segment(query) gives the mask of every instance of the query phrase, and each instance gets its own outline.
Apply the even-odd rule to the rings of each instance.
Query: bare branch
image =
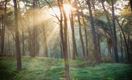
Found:
[[[46,0],[45,0],[46,2],[52,10],[55,15],[55,16],[58,20],[59,21],[60,21],[59,17],[58,17],[53,8],[51,4]]]

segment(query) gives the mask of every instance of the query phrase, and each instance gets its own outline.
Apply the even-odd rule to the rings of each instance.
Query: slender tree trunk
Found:
[[[123,48],[123,43],[122,34],[120,32],[120,47],[121,59],[121,60],[119,61],[124,62],[124,58],[123,53],[124,55]]]
[[[35,23],[35,11],[33,10],[33,18],[32,23],[33,21],[32,25],[33,24],[31,31],[31,45],[30,49],[31,47],[30,56],[32,57],[36,57],[34,56],[38,55],[39,50],[39,46],[37,38],[38,34],[37,29],[38,31],[38,29],[34,23]],[[35,9],[38,7],[37,4],[37,0],[33,0],[33,4],[32,2],[33,6],[32,5],[33,9]]]
[[[116,20],[120,28],[123,38],[125,43],[125,47],[127,55],[127,59],[128,59],[127,61],[128,63],[130,58],[129,57],[130,51],[129,53],[129,48],[125,34],[122,27],[123,24],[124,23],[120,24],[118,19],[116,17]]]
[[[115,57],[114,55],[115,59],[115,62],[119,62],[118,49],[117,45],[117,41],[116,28],[115,15],[114,4],[113,0],[111,0],[112,6],[112,17],[113,29],[113,37],[112,35],[113,41],[113,49],[114,47],[113,51],[114,49],[114,53]]]
[[[37,37],[38,35],[38,30],[37,29],[39,28],[33,27],[32,36],[33,36],[32,39],[32,45],[33,49],[32,47],[33,51],[32,49],[33,52],[32,57],[34,57],[38,55],[39,51],[39,46]]]
[[[95,50],[94,53],[96,60],[97,63],[100,63],[101,61],[101,55],[99,53],[99,49],[97,40],[97,36],[95,28],[94,23],[93,15],[91,7],[90,0],[88,0],[87,3],[89,10],[90,16],[90,20],[92,33],[93,38],[94,50]]]
[[[80,2],[79,4],[81,9],[81,13],[83,20],[82,19],[83,23],[84,27],[83,25],[84,29],[83,27],[85,34],[84,33],[85,37],[85,42],[86,44],[85,47],[86,45],[85,50],[85,57],[87,61],[89,53],[88,46],[88,31],[86,26],[85,17],[83,13],[83,12]]]
[[[64,11],[64,7],[63,9],[64,21],[64,38],[63,51],[64,55],[65,69],[65,76],[66,80],[70,80],[69,67],[68,53],[68,51],[67,46],[68,48],[67,39],[68,41],[67,36],[67,27],[68,29],[67,21],[66,12]]]
[[[127,58],[128,61],[126,62],[131,63],[132,63],[132,59],[131,56],[132,58],[132,53],[131,42],[130,33],[127,34],[128,38],[128,41],[127,39],[128,45],[128,49],[130,53],[128,54],[127,55],[128,60]]]
[[[45,26],[43,26],[43,30],[44,42],[44,47],[45,53],[44,51],[45,57],[48,57],[48,48],[47,41],[46,32],[45,28],[46,30]]]
[[[60,14],[60,20],[59,21],[60,25],[59,23],[60,29],[60,37],[61,45],[60,43],[61,51],[62,58],[64,58],[63,52],[64,53],[63,49],[64,45],[63,46],[64,42],[64,38],[63,33],[64,33],[63,28],[63,19],[62,6],[62,1],[57,0],[58,6],[59,6]]]
[[[78,56],[76,44],[75,34],[74,23],[73,17],[73,13],[71,13],[71,19],[70,17],[71,24],[72,36],[72,41],[73,45],[72,43],[73,49],[73,57],[71,58],[76,59],[77,55]]]
[[[75,5],[77,9],[77,15],[79,27],[79,31],[80,39],[82,48],[82,52],[84,59],[86,55],[85,54],[85,48],[83,39],[82,30],[81,21],[79,20],[81,20],[80,16],[79,12],[80,14],[79,9],[79,8],[77,4],[77,0],[75,0]]]
[[[70,80],[70,76],[69,65],[68,54],[68,50],[67,37],[67,30],[68,26],[67,23],[67,19],[66,12],[64,10],[63,2],[62,0],[60,4],[62,4],[62,11],[64,19],[64,25],[63,29],[64,33],[63,38],[64,42],[63,43],[63,52],[64,56],[65,70],[65,78],[66,80]]]
[[[14,8],[15,12],[14,10],[15,18],[15,39],[16,43],[15,41],[16,45],[16,52],[17,66],[17,70],[21,70],[22,68],[21,56],[20,43],[19,36],[18,23],[18,13],[17,0],[13,0],[14,4]]]
[[[61,44],[61,48],[63,53],[64,63],[64,70],[65,78],[64,76],[65,80],[70,80],[70,74],[69,71],[70,73],[69,68],[69,64],[68,55],[68,51],[67,46],[68,48],[67,44],[68,46],[67,42],[68,38],[67,40],[67,29],[68,27],[67,22],[67,18],[66,14],[64,10],[63,4],[63,0],[57,0],[58,5],[60,12],[60,19],[58,19],[60,23],[60,34]],[[64,23],[64,25],[62,24]],[[64,19],[64,22],[63,21]]]
[[[2,40],[1,42],[2,34],[2,18],[0,16],[0,23],[1,21],[0,28],[0,47],[3,47],[1,46]],[[2,48],[0,48],[0,57],[2,55],[1,52]]]
[[[8,55],[11,56],[11,50],[10,39],[10,35],[8,33],[7,37],[8,39]]]
[[[82,48],[82,52],[85,59],[86,54],[85,56],[85,50],[83,38],[82,34],[82,30],[81,25],[79,13],[78,12],[78,17],[79,29],[79,33],[81,42]]]
[[[32,34],[30,28],[28,28],[28,35],[29,33],[28,37],[29,35],[28,40],[28,44],[29,42],[28,46],[29,52],[29,54],[32,58],[32,40],[31,42],[32,38]]]
[[[4,19],[4,15],[2,15],[2,23],[1,36],[1,55],[4,55],[4,49],[5,37],[5,28]]]
[[[112,40],[108,38],[107,39],[108,51],[111,58],[111,59],[113,58],[112,51]],[[114,60],[111,60],[111,62],[112,61]]]
[[[100,41],[100,37],[97,33],[97,38],[98,50],[99,51],[98,54],[100,54],[100,59],[101,57],[101,52]]]
[[[29,29],[29,54],[31,57],[35,57],[35,52],[34,47],[35,45],[34,44],[35,40],[34,42],[34,36],[32,28],[30,31]]]
[[[25,55],[25,48],[24,37],[24,31],[22,29],[22,53],[24,57]]]
[[[35,57],[37,53],[36,53],[36,30],[34,26],[34,21],[33,21],[33,33],[32,34],[33,35],[33,40],[32,40],[33,41],[33,57]],[[33,16],[34,17],[34,16]],[[34,20],[34,19],[33,20]]]
[[[101,3],[106,17],[108,21],[108,23],[107,21],[109,27],[110,33],[109,35],[112,39],[112,33],[113,35],[112,30],[111,21],[109,17],[108,12],[105,7],[104,4],[104,0],[101,0]],[[113,45],[113,39],[111,42],[111,39],[107,38],[108,50],[110,55],[112,56],[110,57],[114,59],[112,53],[113,55],[112,51],[113,47],[112,49]]]
[[[2,29],[1,42],[1,52],[0,52],[3,56],[4,54],[4,49],[5,37],[5,27],[7,12],[6,14],[7,8],[7,0],[5,0],[4,7],[4,14],[2,16]]]
[[[104,0],[101,0],[101,3],[106,17],[108,21],[108,24],[111,35],[112,35],[112,30],[111,21],[109,17],[108,12],[105,7],[104,4]]]
[[[36,1],[37,0],[33,0],[33,7],[32,5],[33,9],[33,23],[31,24],[33,24],[32,28],[33,26],[32,35],[33,36],[32,39],[33,39],[32,42],[32,54],[31,52],[33,58],[34,57],[36,56],[36,48],[35,50],[36,44],[36,39],[35,32],[36,34],[35,29],[36,31],[35,27],[35,23],[34,25],[35,19],[35,13],[34,8],[35,10],[37,6]]]
[[[83,22],[84,26],[85,36],[86,48],[86,55],[85,53],[86,56],[85,57],[87,61],[89,53],[88,46],[88,38],[87,27],[85,26],[86,24],[84,19],[84,15],[82,16],[83,18]],[[83,12],[82,13],[83,15]]]

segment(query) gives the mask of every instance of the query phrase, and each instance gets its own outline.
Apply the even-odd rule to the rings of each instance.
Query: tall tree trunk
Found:
[[[90,17],[91,28],[92,32],[91,30],[93,38],[94,49],[94,53],[96,60],[97,63],[100,63],[101,61],[101,56],[99,52],[99,49],[97,40],[97,36],[95,28],[94,23],[93,15],[91,7],[90,0],[87,0],[87,4],[89,9]]]
[[[10,39],[10,35],[8,33],[7,37],[8,41],[8,55],[11,56],[13,56],[11,54],[11,50]]]
[[[31,31],[32,33],[32,40],[31,38],[32,44],[32,54],[31,52],[32,56],[30,57],[34,57],[38,55],[39,51],[39,46],[37,37],[38,35],[38,30],[37,29],[39,28],[33,27],[33,30]]]
[[[128,41],[127,39],[128,45],[128,49],[130,53],[127,55],[128,61],[126,62],[131,63],[132,63],[132,50],[131,46],[132,48],[131,43],[132,45],[131,37],[129,36],[131,36],[129,32],[127,35],[128,37]]]
[[[31,32],[31,37],[30,41],[31,39],[31,44],[30,49],[31,47],[30,53],[31,58],[32,57],[36,57],[34,56],[38,55],[39,50],[39,46],[37,38],[38,34],[37,29],[38,31],[38,29],[34,23],[35,23],[35,13],[34,8],[35,10],[38,6],[37,5],[37,0],[33,0],[32,4],[34,5],[32,5],[33,11],[33,17],[32,15],[33,18],[32,23],[33,21],[32,25],[33,24],[32,28],[30,34]]]
[[[110,32],[109,36],[112,38],[112,30],[111,21],[109,17],[108,12],[105,7],[104,4],[104,0],[101,0],[101,4],[103,8],[105,15],[108,21],[107,23],[108,23],[109,28]],[[111,39],[107,38],[108,50],[110,55],[112,56],[110,57],[114,59],[112,55],[112,54],[113,41],[111,41]]]
[[[83,25],[84,29],[83,27],[84,31],[84,38],[85,36],[84,40],[85,38],[85,44],[86,42],[85,47],[85,58],[87,61],[89,52],[88,47],[88,34],[86,25],[85,18],[84,14],[82,9],[84,9],[80,6],[82,5],[78,2],[80,7],[79,7],[81,11],[80,11],[82,18]]]
[[[30,28],[28,28],[32,30],[29,30],[29,54],[31,57],[35,57],[35,54],[34,45],[35,47],[34,42],[35,42],[34,37],[33,30]]]
[[[22,53],[24,57],[25,55],[25,48],[24,37],[24,32],[22,28]]]
[[[28,40],[28,44],[29,42],[28,46],[29,52],[29,54],[32,58],[32,40],[31,42],[32,38],[32,34],[30,28],[28,28],[28,37],[29,35]]]
[[[67,39],[68,41],[67,36],[67,29],[68,27],[67,22],[67,18],[65,10],[64,12],[64,7],[63,9],[64,21],[64,38],[63,51],[64,55],[65,69],[65,76],[66,80],[70,80],[69,67],[68,53],[68,49],[66,48],[68,48]]]
[[[124,62],[124,56],[123,53],[124,55],[123,46],[123,40],[121,32],[120,34],[120,49],[121,57],[120,61],[123,62]]]
[[[4,55],[4,49],[5,37],[5,26],[4,22],[5,24],[4,19],[4,15],[2,15],[2,23],[1,27],[2,25],[1,34],[1,50],[0,54],[3,55]]]
[[[64,70],[65,78],[64,76],[65,80],[70,80],[70,74],[69,71],[70,73],[69,68],[69,64],[68,55],[68,51],[67,46],[68,48],[67,44],[68,46],[67,42],[68,38],[67,40],[67,29],[68,27],[67,22],[67,18],[65,10],[64,12],[63,0],[57,0],[58,5],[60,12],[60,17],[59,19],[56,15],[57,20],[58,19],[60,23],[60,32],[61,46],[61,51],[63,55],[62,57],[64,58]],[[63,24],[64,22],[64,26]]]
[[[118,19],[116,17],[116,20],[120,28],[123,38],[125,43],[125,47],[127,55],[127,61],[128,63],[130,59],[129,55],[130,53],[129,48],[125,34],[123,30],[122,26],[124,22],[121,24],[120,24]]]
[[[7,8],[7,0],[5,0],[4,7],[4,14],[2,16],[2,29],[1,42],[1,52],[0,52],[3,56],[4,54],[4,49],[5,37],[5,28],[6,20],[7,12],[6,14]]]
[[[83,56],[85,59],[86,54],[85,56],[85,50],[83,38],[81,25],[79,11],[78,13],[78,17],[79,29],[80,41],[81,41],[82,49]]]
[[[15,12],[14,10],[15,18],[15,38],[16,48],[16,52],[17,66],[17,70],[21,70],[22,68],[21,56],[20,43],[19,36],[18,23],[18,13],[17,0],[13,0],[14,4],[14,8]]]
[[[32,42],[32,47],[33,47],[33,57],[35,57],[37,53],[36,53],[36,30],[34,26],[34,21],[33,21],[33,31],[32,30],[33,40],[32,40],[33,42]],[[33,19],[34,20],[34,19]]]
[[[111,57],[111,61],[113,61],[112,58],[113,58],[112,51],[112,42],[111,38],[107,38],[107,43],[109,55]]]
[[[79,12],[80,14],[79,9],[79,8],[77,4],[78,4],[77,1],[78,0],[75,0],[75,5],[77,9],[77,14],[78,22],[79,26],[78,24],[79,28],[79,32],[80,38],[82,48],[82,52],[84,59],[86,55],[85,54],[85,48],[83,39],[82,30],[81,21],[79,20],[81,20],[80,16]]]
[[[85,38],[86,46],[85,50],[86,48],[86,53],[85,54],[86,56],[85,57],[87,61],[89,53],[88,46],[88,36],[87,29],[86,25],[85,27],[86,23],[84,19],[84,15],[82,11],[81,9],[81,11],[83,19],[84,28],[85,34]]]
[[[64,38],[63,33],[64,33],[63,28],[63,19],[62,6],[62,1],[57,0],[60,12],[60,20],[59,21],[60,25],[59,23],[60,29],[60,39],[61,45],[60,43],[61,50],[61,54],[63,59],[64,57],[63,53],[64,53],[63,49],[64,45],[63,47],[64,42]]]
[[[46,32],[45,28],[46,30],[45,26],[43,26],[43,30],[44,42],[44,47],[45,53],[44,51],[45,57],[48,57],[48,50],[47,39]]]
[[[117,45],[117,41],[116,28],[115,15],[114,5],[114,1],[112,0],[111,0],[112,6],[112,17],[113,29],[113,36],[112,34],[113,42],[113,46],[114,50],[113,48],[114,52],[115,62],[119,62],[118,49]]]
[[[73,53],[72,58],[75,59],[76,59],[77,55],[78,56],[76,43],[75,35],[74,22],[73,17],[73,13],[71,13],[71,17],[70,20],[71,24],[72,36],[72,43]]]
[[[59,19],[60,25],[60,34],[62,46],[62,51],[63,49],[62,53],[63,51],[64,63],[65,68],[64,66],[65,70],[64,68],[65,72],[65,80],[70,80],[70,76],[69,71],[70,73],[69,68],[69,64],[68,55],[68,51],[67,46],[68,48],[67,44],[68,46],[67,42],[68,38],[67,40],[67,27],[68,29],[67,20],[66,12],[64,10],[63,1],[61,0],[62,1],[58,0],[58,4],[60,11],[60,21]],[[63,23],[63,19],[64,17],[64,21]],[[64,27],[63,25],[64,22]]]

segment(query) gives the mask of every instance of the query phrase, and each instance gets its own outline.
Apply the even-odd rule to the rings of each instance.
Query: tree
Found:
[[[129,0],[131,9],[132,11],[132,0]]]
[[[103,8],[105,16],[106,16],[108,25],[107,31],[106,28],[104,31],[108,33],[109,37],[107,37],[107,42],[109,54],[112,56],[110,57],[113,57],[112,54],[113,41],[112,40],[112,30],[111,21],[109,17],[109,14],[105,7],[104,2],[104,0],[101,0],[101,4]]]
[[[94,53],[96,60],[97,63],[100,63],[101,61],[101,56],[99,50],[97,39],[97,35],[95,29],[94,23],[93,14],[92,12],[90,0],[86,1],[88,6],[90,17],[91,31],[92,29],[91,33],[92,32],[93,41],[94,47],[94,51],[95,49]]]
[[[62,48],[61,48],[63,53],[64,61],[65,68],[64,66],[65,70],[64,68],[65,74],[65,78],[66,80],[70,80],[69,67],[68,53],[68,51],[67,46],[68,48],[67,44],[68,46],[67,41],[67,27],[68,27],[67,23],[67,19],[66,12],[65,13],[64,8],[63,1],[57,0],[58,5],[60,10],[60,21],[59,19],[60,25],[60,32],[61,42]],[[63,17],[64,19],[64,26],[63,23]]]
[[[68,49],[67,38],[67,27],[68,29],[67,21],[66,12],[64,11],[64,7],[62,5],[63,8],[62,13],[63,11],[64,21],[64,28],[63,26],[64,32],[64,36],[63,34],[64,38],[63,49],[64,58],[65,66],[65,76],[66,80],[70,80],[69,67],[68,55],[68,51],[67,47]],[[63,4],[63,3],[62,2],[62,4]]]
[[[77,6],[78,4],[76,0],[75,1],[75,6],[77,10],[77,15],[78,21],[79,31],[80,39],[82,47],[82,53],[84,57],[86,56],[85,53],[85,49],[83,37],[82,32],[82,25],[80,20],[81,20],[80,16],[79,7]]]
[[[1,21],[1,28],[2,26],[1,31],[1,37],[0,35],[1,39],[1,49],[0,54],[1,56],[4,55],[4,43],[5,39],[4,41],[5,37],[5,27],[4,20],[4,16],[2,14]]]
[[[22,41],[21,39],[22,43],[22,53],[25,57],[25,42],[23,41],[25,41],[24,37],[25,39],[24,30],[22,28],[22,37],[21,35],[22,39],[21,37]]]
[[[46,33],[46,29],[45,24],[42,29],[43,29],[43,35],[44,43],[44,47],[45,53],[44,51],[45,57],[48,57],[48,51],[47,38]]]
[[[39,52],[39,48],[38,39],[37,40],[38,36],[38,29],[34,23],[35,23],[35,15],[36,17],[35,12],[36,14],[35,10],[38,6],[38,1],[37,0],[33,0],[32,4],[33,4],[32,8],[33,8],[32,23],[32,26],[29,31],[29,41],[30,45],[29,43],[30,55],[31,57],[35,57],[38,53]]]
[[[74,23],[74,17],[73,19],[74,15],[73,17],[73,12],[71,12],[71,16],[70,20],[72,33],[72,41],[73,45],[72,43],[73,49],[73,59],[76,59],[77,55],[78,57],[77,49],[75,36]]]
[[[1,55],[4,55],[4,49],[5,37],[5,27],[6,21],[7,11],[6,13],[7,9],[7,0],[6,0],[2,3],[4,3],[4,13],[1,18],[2,23],[1,34],[1,53],[0,51]]]
[[[21,56],[21,52],[20,43],[19,36],[18,23],[18,11],[17,0],[13,0],[14,4],[14,8],[15,22],[15,38],[16,50],[16,54],[17,66],[17,70],[21,70],[22,68]]]
[[[113,45],[115,58],[115,62],[119,62],[118,49],[117,45],[117,41],[116,28],[115,15],[114,2],[115,1],[111,0],[112,8],[112,20],[113,26],[112,24],[113,28],[113,32],[112,39],[113,37],[112,41],[113,39]]]

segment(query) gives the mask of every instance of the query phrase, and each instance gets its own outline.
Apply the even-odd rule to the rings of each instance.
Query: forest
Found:
[[[132,0],[0,0],[0,80],[132,80]]]

